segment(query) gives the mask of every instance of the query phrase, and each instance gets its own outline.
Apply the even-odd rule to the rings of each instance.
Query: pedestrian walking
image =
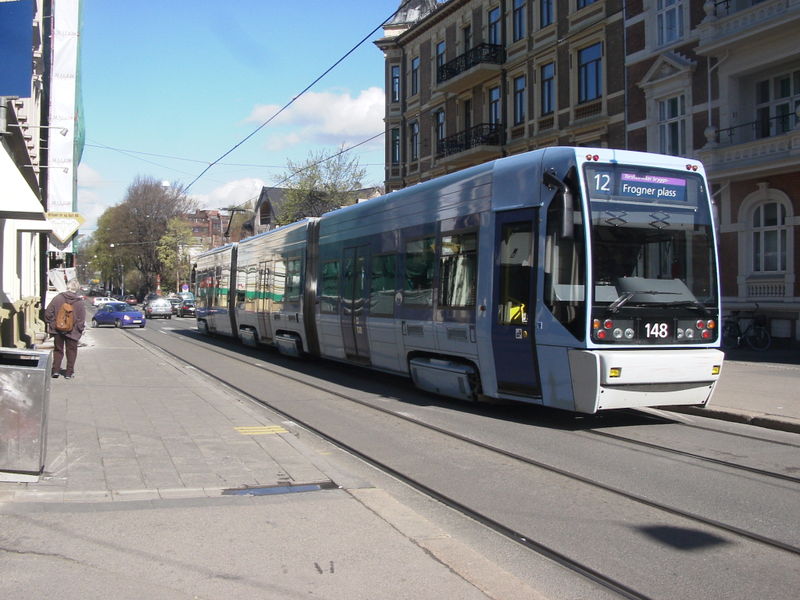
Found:
[[[79,294],[80,284],[77,279],[71,279],[67,284],[67,290],[58,294],[45,309],[44,317],[47,324],[47,331],[54,337],[54,350],[51,376],[55,378],[59,377],[63,358],[66,354],[66,370],[63,377],[70,380],[74,375],[74,370],[79,340],[83,333],[85,326],[85,306],[83,300]]]

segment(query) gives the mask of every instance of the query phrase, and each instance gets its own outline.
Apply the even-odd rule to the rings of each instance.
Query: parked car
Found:
[[[172,306],[168,299],[158,297],[149,301],[145,306],[144,312],[147,318],[154,318],[158,317],[171,319],[172,315]]]
[[[98,307],[110,302],[116,302],[115,298],[108,296],[102,296],[100,297],[94,297],[93,302],[93,306]]]
[[[92,327],[96,328],[102,325],[113,325],[118,328],[127,327],[145,327],[146,319],[141,311],[123,302],[108,302],[100,307],[96,312],[92,318]]]
[[[188,316],[192,317],[195,316],[196,309],[194,300],[183,300],[178,309],[178,317],[184,317]]]
[[[131,294],[124,296],[124,300],[127,304],[131,305],[135,305],[138,304],[138,300],[136,296]]]

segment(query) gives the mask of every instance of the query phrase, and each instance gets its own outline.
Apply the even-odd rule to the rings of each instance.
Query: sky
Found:
[[[191,185],[189,192],[201,208],[220,209],[257,199],[262,186],[277,185],[287,170],[287,160],[304,163],[312,152],[331,151],[356,144],[383,132],[384,102],[384,61],[382,52],[371,42],[384,34],[380,25],[399,7],[399,0],[306,0],[298,3],[281,0],[137,0],[83,0],[80,71],[86,144],[78,172],[78,211],[86,220],[80,233],[91,233],[104,210],[123,201],[127,190],[137,177],[150,177],[176,185]],[[364,186],[379,185],[383,182],[384,139],[382,135],[353,151],[367,172]],[[192,184],[208,165],[245,139],[368,35],[369,39],[288,108]]]

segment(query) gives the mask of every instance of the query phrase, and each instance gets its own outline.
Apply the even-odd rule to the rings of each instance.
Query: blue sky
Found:
[[[128,187],[138,175],[188,185],[211,162],[230,149],[292,99],[389,16],[399,6],[399,0],[307,0],[298,3],[275,0],[167,0],[82,0],[81,69],[86,145],[79,171],[78,211],[87,219],[83,229],[87,234],[105,209],[122,201]],[[383,130],[384,66],[382,52],[370,41],[383,36],[381,29],[286,111],[192,185],[189,191],[202,208],[224,208],[257,196],[262,185],[275,185],[286,168],[286,160],[305,161],[310,151],[331,150],[365,140]],[[383,182],[383,136],[355,151],[367,174],[365,186]]]

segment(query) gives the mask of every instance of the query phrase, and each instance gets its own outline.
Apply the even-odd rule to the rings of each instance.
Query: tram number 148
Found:
[[[665,322],[647,322],[645,325],[645,337],[648,339],[665,339],[670,337],[670,331],[669,324]]]

